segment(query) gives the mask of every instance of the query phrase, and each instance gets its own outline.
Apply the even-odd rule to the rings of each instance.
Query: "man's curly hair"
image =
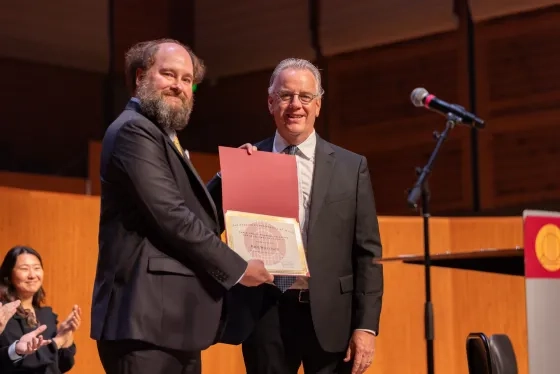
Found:
[[[203,61],[195,55],[191,48],[176,40],[167,38],[140,42],[131,47],[125,54],[125,75],[127,87],[131,95],[134,95],[136,88],[136,73],[137,69],[147,70],[155,63],[155,56],[158,51],[161,44],[168,43],[176,44],[182,46],[190,55],[193,65],[194,84],[199,83],[203,80],[206,70],[206,68]]]

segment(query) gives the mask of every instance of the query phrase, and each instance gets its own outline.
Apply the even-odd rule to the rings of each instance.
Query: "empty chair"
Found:
[[[504,334],[493,334],[489,340],[489,344],[492,367],[492,374],[517,374],[518,372],[515,352],[512,344],[508,336]]]
[[[497,334],[493,335],[489,338],[483,333],[471,333],[467,338],[466,348],[468,365],[470,374],[516,374],[518,373],[515,353],[511,342],[508,336],[504,334]]]
[[[491,362],[489,343],[488,337],[483,333],[470,333],[467,338],[466,346],[469,374],[493,374]]]

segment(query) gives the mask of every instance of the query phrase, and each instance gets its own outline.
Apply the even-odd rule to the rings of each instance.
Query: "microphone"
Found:
[[[462,123],[478,129],[483,129],[485,126],[485,122],[468,111],[463,107],[455,104],[451,104],[439,99],[423,88],[417,88],[412,91],[410,96],[412,103],[417,107],[423,107],[445,115],[445,116],[450,113],[455,115],[461,119]]]

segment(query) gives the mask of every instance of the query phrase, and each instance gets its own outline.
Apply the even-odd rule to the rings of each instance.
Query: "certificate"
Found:
[[[263,261],[266,269],[273,275],[309,276],[305,253],[303,246],[299,223],[293,218],[287,218],[234,211],[227,211],[225,215],[226,236],[228,245],[245,260],[256,259]]]

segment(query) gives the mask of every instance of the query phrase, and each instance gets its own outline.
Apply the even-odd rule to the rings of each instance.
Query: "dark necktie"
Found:
[[[296,280],[296,276],[283,276],[279,275],[274,277],[274,284],[283,292],[290,288]],[[288,154],[291,155],[295,155],[298,149],[298,147],[294,145],[289,145],[284,149],[282,153]]]
[[[298,149],[298,147],[294,145],[289,145],[284,149],[282,153],[288,154],[291,155],[295,155]]]

